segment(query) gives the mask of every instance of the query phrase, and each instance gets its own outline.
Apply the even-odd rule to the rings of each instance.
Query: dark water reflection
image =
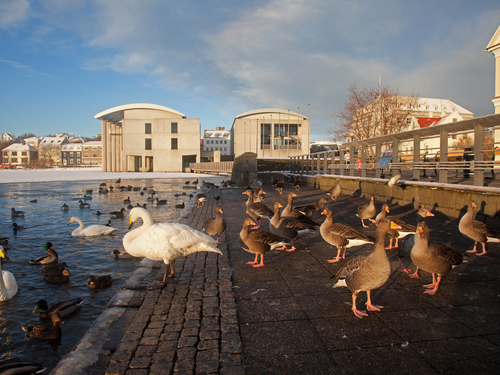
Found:
[[[146,200],[147,195],[141,196],[139,191],[118,191],[104,195],[96,194],[97,188],[102,181],[0,184],[0,218],[1,228],[0,237],[9,236],[9,246],[6,253],[10,260],[2,262],[2,268],[13,273],[19,286],[19,293],[9,301],[0,302],[0,361],[23,360],[41,361],[50,371],[64,355],[71,351],[130,274],[137,268],[141,258],[115,261],[111,253],[113,249],[123,249],[121,241],[128,228],[128,219],[113,219],[112,224],[117,229],[112,236],[85,238],[72,237],[71,232],[77,227],[77,223],[67,226],[70,216],[80,217],[86,225],[106,223],[110,219],[109,212],[128,206],[122,201],[129,196],[133,205],[147,203],[148,209],[157,221],[174,221],[180,212],[173,205],[190,200],[188,196],[174,196],[183,192],[194,193],[194,190],[183,190],[184,179],[145,180],[122,180],[121,185],[129,185],[142,188],[147,187],[158,191],[161,199],[168,199],[167,205],[157,207]],[[38,315],[32,313],[38,299],[45,298],[49,305],[77,297],[84,298],[83,308],[74,316],[65,318],[62,327],[63,335],[60,342],[41,342],[35,339],[26,339],[20,327],[25,324],[38,321]],[[65,261],[72,274],[69,283],[57,285],[49,284],[44,281],[40,266],[28,265],[29,260],[45,254],[44,244],[49,241],[53,243],[61,261]],[[90,274],[97,275],[113,274],[115,280],[112,287],[93,291],[86,285]],[[82,198],[84,189],[94,189],[90,209],[79,209],[78,200]],[[11,218],[11,207],[25,212],[25,218]],[[14,222],[26,228],[15,233],[11,227]],[[71,208],[66,213],[60,210],[64,202]],[[116,181],[103,181],[114,186]],[[103,212],[102,216],[95,215],[97,210]],[[29,203],[36,198],[38,203]]]

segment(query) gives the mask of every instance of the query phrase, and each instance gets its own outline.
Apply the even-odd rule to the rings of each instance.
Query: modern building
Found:
[[[200,157],[200,119],[189,119],[183,114],[170,108],[154,104],[140,103],[118,106],[101,112],[93,117],[101,121],[102,135],[102,170],[110,172],[116,171],[169,172],[181,172],[192,163],[199,161]]]
[[[496,31],[486,48],[485,51],[492,52],[495,58],[495,80],[494,78],[495,84],[495,95],[492,101],[494,105],[494,113],[496,114],[500,113],[500,25]]]
[[[61,165],[61,153],[62,145],[69,143],[68,138],[65,134],[60,134],[56,136],[48,136],[43,138],[39,145],[38,152],[38,156],[39,160],[44,162],[46,166]]]
[[[82,165],[89,166],[102,166],[102,141],[88,141],[80,145],[82,148]]]
[[[310,134],[310,122],[307,117],[298,113],[287,110],[271,108],[255,110],[243,113],[235,117],[231,130],[231,153],[236,156],[248,151],[256,153],[258,158],[287,158],[291,156],[304,154],[309,152]]]
[[[70,143],[62,145],[61,150],[62,166],[82,166],[82,143]]]
[[[2,150],[2,163],[7,164],[13,166],[30,166],[37,158],[37,150],[30,146],[26,144],[14,143],[7,147]]]

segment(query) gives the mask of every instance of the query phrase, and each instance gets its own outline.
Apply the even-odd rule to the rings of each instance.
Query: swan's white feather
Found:
[[[75,217],[71,217],[68,224],[75,222],[79,223],[79,227],[72,231],[72,236],[82,236],[86,237],[107,235],[112,233],[117,229],[102,225],[92,225],[85,227],[83,221]]]

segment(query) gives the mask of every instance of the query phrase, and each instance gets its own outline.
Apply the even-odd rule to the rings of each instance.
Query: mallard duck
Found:
[[[127,204],[131,203],[130,197],[127,197],[127,198],[123,200],[124,205],[125,204]]]
[[[44,265],[42,267],[42,272],[45,273],[55,273],[59,274],[63,272],[62,271],[68,267],[66,263],[64,261],[59,263],[55,263]]]
[[[160,205],[166,205],[167,203],[167,199],[164,199],[160,200],[157,196],[156,201],[157,206]]]
[[[23,226],[18,225],[17,223],[13,223],[13,225],[12,226],[14,231],[16,231],[21,230],[26,228]]]
[[[41,265],[55,263],[58,261],[58,255],[56,251],[52,249],[54,247],[51,242],[47,242],[43,247],[47,250],[47,254],[42,256],[41,257],[30,260],[29,264],[34,265]]]
[[[120,211],[114,211],[110,212],[110,215],[115,218],[124,218],[124,212],[126,211],[125,208],[121,208]]]
[[[384,218],[379,223],[375,241],[372,252],[367,256],[362,256],[356,257],[347,262],[345,266],[339,270],[335,276],[337,281],[334,287],[346,286],[352,293],[352,310],[357,317],[361,318],[367,315],[365,311],[358,310],[356,306],[357,295],[362,291],[366,291],[367,295],[367,299],[366,306],[368,311],[379,311],[383,306],[373,305],[371,301],[371,290],[381,287],[389,278],[391,271],[391,266],[384,247],[385,239],[387,232],[390,228],[397,229],[397,226],[388,219]]]
[[[72,231],[71,235],[77,237],[82,237],[99,236],[112,234],[116,229],[116,228],[109,227],[104,225],[91,225],[84,228],[84,224],[82,220],[76,217],[71,217],[69,220],[67,225],[77,222],[80,226]]]
[[[64,203],[61,207],[62,212],[63,211],[67,211],[69,210],[69,206],[68,205]]]
[[[0,301],[6,301],[10,299],[16,295],[18,291],[18,288],[16,280],[14,276],[11,272],[2,270],[2,263],[1,258],[9,259],[4,252],[4,247],[0,245]]]
[[[174,268],[174,263],[175,259],[186,256],[192,253],[203,251],[213,252],[223,254],[214,245],[214,239],[209,236],[186,225],[177,223],[155,223],[153,219],[147,210],[140,208],[134,208],[130,213],[130,230],[138,219],[142,219],[143,225],[127,233],[123,238],[123,246],[126,251],[133,256],[138,257],[145,257],[152,260],[161,260],[166,264],[163,282],[164,285],[167,281],[169,264],[171,269],[171,276],[175,277]]]
[[[221,206],[217,206],[216,211],[216,218],[210,218],[206,221],[202,230],[208,235],[211,236],[216,235],[217,237],[216,243],[219,244],[219,236],[225,231],[226,227],[226,223],[221,214],[223,213]]]
[[[88,203],[86,203],[81,200],[78,201],[79,205],[80,210],[81,209],[86,208],[90,208],[90,204]]]
[[[63,272],[57,273],[48,273],[43,276],[44,280],[48,283],[53,284],[61,284],[69,282],[70,280],[71,279],[68,277],[72,275],[68,269],[65,269],[61,271]]]
[[[328,191],[326,194],[328,194],[333,201],[336,201],[339,196],[340,196],[342,191],[341,189],[340,182],[340,178],[337,178],[337,180],[336,185],[329,190]]]
[[[459,224],[459,231],[465,236],[475,241],[474,248],[471,250],[467,250],[467,252],[472,253],[476,253],[476,255],[481,256],[486,254],[486,242],[500,242],[500,234],[496,233],[493,229],[486,224],[477,220],[474,220],[474,209],[476,205],[474,201],[470,200],[468,203],[468,209],[466,214],[461,217]],[[481,253],[477,253],[477,246],[478,242],[482,243],[483,250]]]
[[[108,275],[102,276],[96,278],[96,277],[92,275],[88,277],[88,284],[91,289],[99,289],[109,287],[113,284],[113,279],[112,275]]]
[[[14,209],[16,208],[12,207],[11,210],[11,216],[14,217],[23,217],[24,219],[25,212],[23,211],[19,211]]]
[[[201,193],[195,196],[196,204],[196,208],[200,208],[204,206],[205,201],[207,200],[207,196],[205,194]]]
[[[371,219],[374,217],[376,213],[376,209],[374,203],[374,197],[372,196],[369,204],[367,204],[359,206],[356,212],[356,216],[357,216],[361,219],[362,225],[363,227],[367,228],[370,226],[365,225],[364,220],[367,219],[373,222],[374,224],[375,220]]]
[[[42,299],[38,301],[35,308],[32,313],[39,311],[39,318],[42,320],[46,320],[51,319],[51,316],[56,313],[62,318],[63,318],[78,311],[83,303],[82,297],[73,299],[57,303],[53,305],[49,308],[46,300]]]
[[[24,375],[39,374],[43,373],[46,369],[41,363],[31,362],[19,362],[17,363],[11,363],[0,366],[0,374],[5,375]]]
[[[136,257],[134,257],[125,251],[121,251],[117,249],[115,249],[110,253],[115,256],[115,260],[122,259],[132,259]]]
[[[56,339],[60,337],[62,333],[61,329],[59,325],[61,322],[61,318],[58,313],[54,313],[51,317],[51,322],[42,322],[35,324],[30,324],[22,326],[22,329],[26,332],[26,336],[30,338],[34,338],[46,340]]]
[[[256,229],[260,227],[262,216],[270,220],[274,214],[272,210],[262,202],[254,202],[254,197],[253,192],[251,188],[250,188],[245,191],[241,194],[245,194],[249,197],[246,202],[246,208],[247,214],[258,224],[252,229]]]

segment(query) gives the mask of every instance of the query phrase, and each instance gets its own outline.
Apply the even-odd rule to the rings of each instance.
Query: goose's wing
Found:
[[[347,225],[339,223],[335,223],[330,227],[330,231],[338,235],[345,237],[349,239],[361,239],[369,241],[374,241],[373,237],[365,234]]]
[[[486,224],[482,222],[477,220],[473,220],[473,228],[488,237],[500,238],[500,235],[497,233],[490,227]]]
[[[402,228],[397,230],[400,232],[407,233],[415,233],[416,229],[416,227],[410,224],[409,224],[403,220],[398,218],[390,217],[390,220]]]
[[[463,254],[447,245],[435,242],[429,242],[428,248],[433,255],[443,260],[452,265],[460,265],[463,261]]]
[[[343,268],[340,269],[335,276],[336,280],[345,278],[352,274],[354,272],[362,267],[368,257],[366,256],[358,256],[348,261]]]

